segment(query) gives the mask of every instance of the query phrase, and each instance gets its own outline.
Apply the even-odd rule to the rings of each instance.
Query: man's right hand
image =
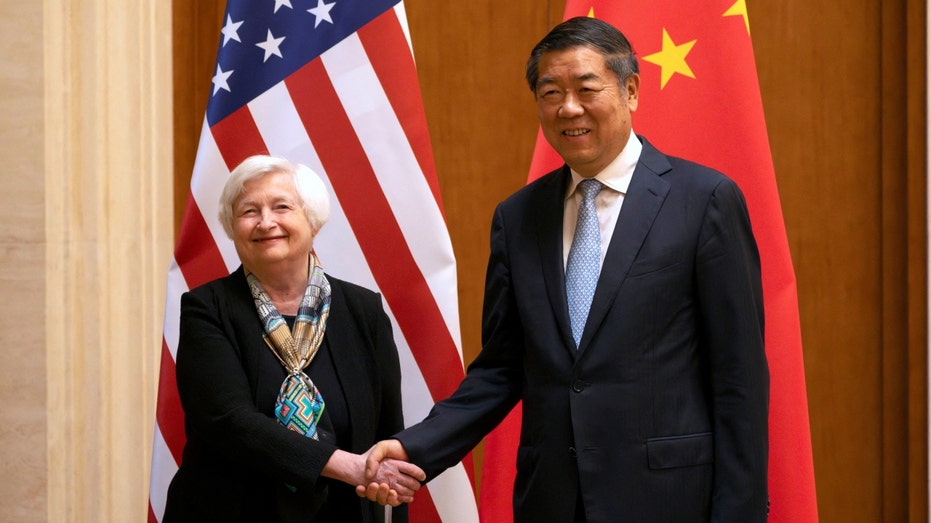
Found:
[[[356,491],[359,496],[384,505],[389,503],[392,499],[391,494],[394,490],[405,503],[413,500],[413,494],[426,478],[424,471],[415,465],[407,462],[408,456],[402,444],[395,439],[381,441],[377,443],[362,456],[366,459],[365,479],[369,484],[356,486]]]

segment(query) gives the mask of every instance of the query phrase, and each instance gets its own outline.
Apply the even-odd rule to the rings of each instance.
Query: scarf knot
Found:
[[[275,411],[278,422],[289,429],[318,440],[317,427],[323,414],[325,405],[321,394],[310,378],[303,371],[310,364],[317,352],[324,336],[330,307],[331,289],[318,259],[312,252],[309,257],[308,282],[295,319],[293,332],[255,275],[247,270],[246,278],[265,332],[264,339],[288,373],[281,387],[276,403]]]

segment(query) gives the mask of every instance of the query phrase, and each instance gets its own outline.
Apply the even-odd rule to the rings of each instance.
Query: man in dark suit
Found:
[[[433,477],[462,458],[522,400],[523,414],[513,498],[516,522],[757,522],[766,520],[768,373],[764,350],[764,319],[759,257],[742,193],[730,178],[698,164],[665,155],[631,130],[631,113],[637,109],[640,78],[636,59],[626,38],[611,25],[592,18],[575,18],[558,25],[532,50],[526,77],[535,95],[544,136],[567,164],[520,190],[498,206],[493,219],[483,318],[483,347],[455,394],[436,405],[424,421],[375,446],[368,462],[373,471],[382,455],[411,460]],[[377,484],[356,491],[377,499]]]

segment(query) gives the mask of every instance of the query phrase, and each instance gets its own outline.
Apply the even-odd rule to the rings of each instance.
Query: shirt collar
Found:
[[[643,146],[632,130],[626,145],[619,155],[601,171],[594,178],[601,182],[606,186],[622,194],[626,194],[634,171],[642,151]],[[570,169],[572,178],[566,195],[568,199],[575,191],[577,186],[584,178],[575,171]]]

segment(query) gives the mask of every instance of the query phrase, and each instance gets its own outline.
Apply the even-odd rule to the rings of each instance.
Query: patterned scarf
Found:
[[[330,286],[316,256],[311,252],[309,259],[308,283],[295,320],[293,333],[254,274],[247,271],[246,276],[257,310],[265,330],[264,339],[289,374],[282,384],[276,403],[275,412],[278,422],[289,429],[314,439],[318,439],[317,426],[323,414],[325,405],[321,394],[311,380],[303,371],[308,366],[315,356],[324,336],[330,305]]]

